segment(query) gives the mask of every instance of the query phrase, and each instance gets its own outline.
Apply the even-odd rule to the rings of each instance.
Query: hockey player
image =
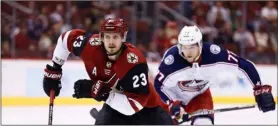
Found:
[[[214,124],[214,116],[212,112],[213,108],[213,103],[210,88],[213,82],[212,81],[213,77],[219,72],[224,71],[228,71],[238,75],[239,71],[243,72],[253,86],[254,93],[258,108],[264,112],[275,110],[275,104],[273,96],[271,92],[272,87],[269,85],[262,85],[259,75],[253,63],[250,61],[240,57],[230,51],[213,44],[202,43],[202,34],[197,26],[185,26],[180,32],[178,38],[178,44],[170,48],[166,51],[159,67],[159,72],[155,78],[155,87],[163,101],[169,105],[170,112],[173,118],[180,122],[181,121],[191,121],[191,125],[208,124]],[[190,119],[185,116],[182,117],[183,112],[189,114],[208,113],[210,114],[199,114],[199,116],[194,116]]]
[[[127,26],[122,19],[108,19],[101,25],[100,34],[93,35],[82,30],[76,29],[63,33],[59,38],[54,53],[52,60],[54,64],[46,66],[43,87],[45,92],[49,97],[50,90],[55,89],[55,95],[58,96],[61,89],[62,66],[70,53],[80,57],[84,63],[87,72],[91,80],[86,80],[82,79],[75,82],[74,87],[74,92],[73,97],[78,98],[93,98],[98,101],[103,101],[105,102],[96,119],[95,124],[100,125],[108,124],[109,125],[134,124],[140,125],[143,124],[165,124],[169,125],[172,124],[172,120],[166,108],[163,109],[163,105],[167,106],[161,100],[153,85],[148,80],[148,68],[145,57],[143,55],[139,50],[130,44],[125,42],[127,31]]]

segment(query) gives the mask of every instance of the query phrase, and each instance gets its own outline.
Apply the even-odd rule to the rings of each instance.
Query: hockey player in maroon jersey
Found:
[[[172,124],[172,120],[167,111],[167,109],[163,109],[165,104],[161,100],[159,96],[156,92],[152,84],[148,81],[148,68],[145,57],[142,54],[137,48],[130,44],[125,42],[127,31],[127,26],[122,19],[108,19],[101,25],[100,34],[93,35],[79,29],[75,29],[64,33],[59,37],[52,60],[54,64],[46,66],[43,87],[45,92],[49,97],[50,90],[55,89],[55,95],[58,96],[61,89],[62,65],[70,53],[80,57],[84,63],[87,72],[91,80],[82,79],[75,82],[74,87],[74,92],[73,97],[78,98],[93,98],[98,101],[103,101],[105,102],[96,119],[95,124],[101,125],[108,124],[135,124],[139,125],[144,124],[148,125],[153,124]]]

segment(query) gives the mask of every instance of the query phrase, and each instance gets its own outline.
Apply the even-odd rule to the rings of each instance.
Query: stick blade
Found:
[[[98,110],[95,108],[94,108],[90,110],[90,114],[95,120],[97,118],[98,114]]]

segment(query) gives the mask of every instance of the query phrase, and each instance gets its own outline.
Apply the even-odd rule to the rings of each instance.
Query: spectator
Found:
[[[30,39],[28,35],[27,34],[27,29],[26,25],[27,26],[25,22],[23,22],[25,21],[21,22],[19,29],[19,33],[15,35],[15,48],[20,51],[21,50],[28,50],[30,43]]]
[[[213,42],[213,41],[218,35],[218,31],[215,27],[209,26],[207,24],[205,20],[206,19],[201,19],[203,20],[199,20],[197,23],[198,27],[199,27],[201,32],[202,32],[203,36],[202,40],[205,42]]]
[[[53,24],[51,28],[51,37],[53,38],[51,38],[54,43],[56,44],[57,41],[59,36],[60,36],[61,32],[61,28],[63,24],[63,21],[61,21],[61,22]]]
[[[240,7],[241,3],[242,2],[236,1],[229,1],[229,5],[228,3],[229,6],[231,18],[231,25],[232,31],[235,31],[239,23],[240,24],[242,21],[241,16],[242,18],[241,5]]]
[[[30,16],[27,22],[28,22],[28,35],[30,38],[30,39],[38,41],[36,40],[39,40],[40,37],[42,32],[43,32],[44,28],[42,19],[38,18],[38,16],[37,15],[39,14],[33,14],[31,15]]]
[[[1,42],[2,42],[6,41],[10,43],[11,41],[10,33],[11,34],[10,24],[4,24],[4,26],[2,26],[1,38]]]
[[[252,33],[246,30],[242,27],[238,27],[237,32],[236,30],[233,36],[233,40],[238,44],[241,46],[246,47],[244,48],[250,49],[255,48],[256,45],[254,39],[253,35],[251,34]]]
[[[225,23],[223,27],[218,29],[220,30],[219,31],[218,36],[215,40],[215,44],[221,45],[229,43],[233,43],[233,37],[232,39],[233,33],[231,27],[232,26],[228,23]]]
[[[145,20],[144,20],[140,19],[142,20],[137,20],[136,25],[136,29],[137,35],[136,33],[137,43],[141,43],[142,44],[146,47],[148,47],[148,44],[150,40],[150,33],[147,31],[150,31],[148,22]]]
[[[20,23],[19,32],[19,33],[15,35],[14,41],[15,41],[16,55],[17,57],[21,57],[32,58],[29,56],[34,55],[39,53],[32,54],[35,52],[36,48],[36,43],[30,39],[30,38],[27,33],[27,26],[25,21],[24,21]],[[29,52],[32,51],[34,52]]]
[[[195,22],[199,21],[198,20],[198,18],[204,18],[206,16],[209,9],[209,6],[203,2],[199,1],[192,1],[192,3],[189,9],[189,10],[186,9],[185,11],[190,11],[191,13],[189,18],[196,21]]]
[[[277,21],[277,8],[276,10],[274,1],[268,1],[266,6],[262,8],[261,12],[261,16],[268,21],[271,22]]]
[[[49,37],[49,33],[46,31],[45,30],[42,34],[38,43],[38,47],[40,52],[42,52],[42,56],[46,57],[47,55],[47,51],[48,53],[49,48],[51,48],[52,44],[51,38]]]
[[[51,23],[56,23],[62,21],[63,17],[62,16],[64,13],[64,9],[63,5],[59,4],[56,5],[56,10],[52,13],[50,15]]]
[[[157,47],[157,51],[159,52],[160,56],[164,56],[163,55],[167,48],[166,49],[166,44],[165,44],[167,41],[165,37],[165,33],[163,29],[158,29],[158,31],[157,29],[153,38],[153,40]]]
[[[270,37],[270,41],[272,45],[274,52],[277,52],[278,38],[277,36],[278,32],[277,15],[277,8],[276,10],[274,1],[268,1],[266,6],[262,8],[261,13],[262,18],[265,20],[265,24],[268,26],[268,30]]]
[[[269,47],[268,43],[269,37],[267,33],[266,28],[265,26],[261,26],[259,30],[260,31],[255,32],[254,36],[257,44],[256,48],[258,52],[264,52],[267,48],[268,50],[268,45]]]
[[[165,31],[166,39],[169,41],[166,43],[167,47],[165,48],[168,48],[172,46],[173,45],[177,44],[178,40],[177,37],[178,39],[178,35],[179,31],[177,23],[173,21],[169,21],[169,23],[168,21],[165,27]]]
[[[155,62],[159,62],[161,60],[161,56],[160,55],[157,51],[157,47],[155,43],[156,42],[149,42],[148,46],[147,59],[148,61]]]
[[[223,24],[224,26],[224,22],[226,22],[230,23],[231,21],[230,17],[230,13],[229,9],[224,7],[222,2],[221,1],[217,1],[215,6],[213,6],[210,10],[207,15],[207,20],[209,24],[209,25],[213,26],[217,28],[222,27]]]
[[[157,29],[154,33],[152,28],[156,28],[156,20],[152,20],[156,13],[143,14],[142,5],[146,5],[147,12],[155,12],[155,2],[139,3],[137,7],[136,22],[132,21],[132,11],[136,2],[109,2],[105,1],[71,2],[70,8],[70,24],[67,24],[65,17],[65,2],[48,2],[51,6],[49,6],[44,2],[25,2],[28,7],[33,10],[33,14],[29,15],[23,12],[17,12],[18,16],[16,22],[21,24],[11,29],[10,21],[4,19],[12,20],[7,15],[1,18],[1,28],[3,29],[1,33],[2,56],[8,57],[10,56],[11,38],[14,36],[16,56],[21,58],[25,56],[37,57],[32,54],[43,54],[42,57],[51,57],[54,48],[58,38],[61,33],[70,29],[79,28],[92,33],[99,33],[99,25],[105,18],[112,17],[120,17],[126,20],[130,29],[127,35],[127,40],[131,41],[133,36],[136,32],[136,41],[132,41],[144,52],[151,61],[157,61],[163,54],[166,50],[177,42],[178,25],[172,21],[177,21],[176,17],[167,11],[160,11],[161,16],[158,18],[158,22],[166,25],[161,29]],[[246,18],[246,30],[241,26],[243,13],[241,13],[243,2],[223,2],[219,1],[215,2],[207,1],[194,1],[190,2],[162,2],[179,13],[180,9],[176,7],[184,7],[185,15],[190,20],[196,23],[203,34],[203,42],[212,42],[218,44],[223,44],[231,49],[244,52],[243,48],[246,48],[247,56],[253,56],[255,63],[259,62],[256,58],[264,59],[266,61],[261,63],[275,62],[268,59],[276,59],[272,57],[277,53],[278,40],[277,36],[278,32],[277,21],[277,2],[273,1],[263,2],[248,2],[246,8],[247,13]],[[22,26],[25,20],[29,20],[26,28]],[[10,14],[10,9],[4,9],[3,12]],[[50,9],[52,5],[56,9],[53,11]],[[131,30],[133,26],[136,27],[136,31]],[[72,54],[69,59],[75,58]],[[26,37],[26,29],[27,27],[28,34]],[[6,6],[4,3],[3,8],[7,8]],[[161,22],[161,17],[163,17],[163,22]],[[146,51],[147,47],[149,52]]]
[[[273,50],[276,54],[278,51],[278,46],[277,48],[278,44],[278,35],[277,37],[278,33],[278,27],[276,22],[276,25],[272,25],[274,26],[269,28],[270,30],[269,29],[270,33],[269,31],[270,41],[271,42],[273,49]]]
[[[6,40],[5,41],[1,41],[1,57],[4,58],[11,58],[11,53],[10,42]]]
[[[43,28],[44,29],[48,28],[49,24],[49,20],[47,15],[49,14],[49,6],[47,5],[43,5],[41,9],[41,11],[39,15],[38,16],[38,20],[39,18],[42,22]]]

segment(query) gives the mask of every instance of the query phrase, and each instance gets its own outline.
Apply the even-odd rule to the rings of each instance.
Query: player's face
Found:
[[[184,56],[187,60],[189,62],[194,62],[194,61],[198,56],[200,52],[199,49],[200,51],[200,46],[199,48],[198,44],[194,44],[192,45],[182,45],[181,48]]]
[[[104,33],[103,38],[104,46],[106,50],[109,54],[113,54],[117,52],[121,47],[122,41],[121,43],[122,38],[120,33],[114,33],[110,32],[112,33]]]

